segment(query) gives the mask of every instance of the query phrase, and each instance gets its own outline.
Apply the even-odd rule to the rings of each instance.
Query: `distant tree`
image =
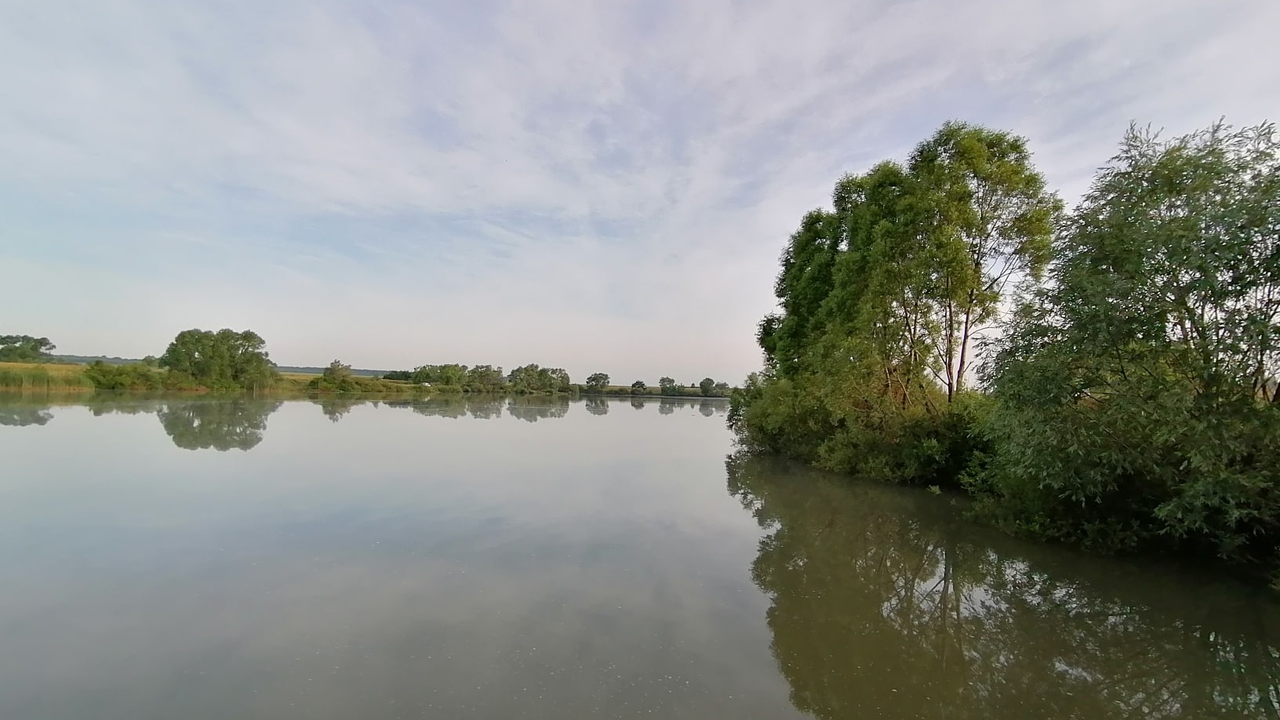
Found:
[[[312,380],[308,383],[308,389],[319,391],[336,392],[354,392],[359,390],[360,386],[352,371],[351,366],[344,364],[339,360],[334,359],[319,377]]]
[[[633,395],[645,394],[648,388],[645,382],[641,380],[637,380],[631,384],[631,391]]]
[[[410,371],[401,370],[399,371],[391,371],[384,374],[383,379],[396,381],[407,382],[412,380],[413,373]]]
[[[335,359],[329,365],[322,373],[322,377],[330,381],[339,382],[348,379],[352,377],[352,369],[350,365],[344,364],[339,360]]]
[[[470,392],[498,392],[502,390],[505,384],[502,368],[489,365],[477,365],[466,371],[464,383],[464,389]]]
[[[530,364],[513,369],[507,379],[511,390],[517,393],[535,393],[543,391],[541,374],[542,368],[536,364]]]
[[[525,394],[536,393],[550,393],[569,392],[572,388],[571,378],[565,369],[558,368],[543,368],[534,363],[514,369],[508,377],[508,384],[513,392]]]
[[[23,335],[2,335],[0,339],[0,362],[37,362],[49,359],[49,354],[55,349],[55,345],[46,338]]]
[[[586,385],[587,389],[592,392],[599,393],[604,392],[610,384],[610,376],[605,373],[598,372],[592,374],[587,378]]]
[[[193,329],[180,332],[159,359],[158,364],[176,374],[187,377],[199,385],[212,389],[253,389],[272,385],[277,375],[274,364],[269,359],[263,339],[251,331],[238,332],[225,328],[216,332]]]
[[[663,395],[674,395],[678,394],[678,386],[676,382],[673,378],[666,376],[659,379],[659,386],[660,390]]]
[[[142,364],[147,367],[152,368],[159,368],[159,361],[157,357],[153,355],[146,355],[142,360]]]
[[[466,365],[454,364],[445,364],[441,365],[425,365],[417,367],[409,378],[414,383],[460,388],[464,387],[467,377],[468,369]]]
[[[709,377],[705,377],[699,384],[699,388],[703,396],[711,396],[713,393],[715,385],[715,381]]]

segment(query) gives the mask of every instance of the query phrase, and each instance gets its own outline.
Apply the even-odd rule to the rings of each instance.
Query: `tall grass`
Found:
[[[0,388],[8,391],[35,392],[92,390],[94,386],[83,374],[79,367],[51,372],[46,366],[14,364],[0,364]]]

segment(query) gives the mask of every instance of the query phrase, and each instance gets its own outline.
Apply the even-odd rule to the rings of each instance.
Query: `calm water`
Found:
[[[948,498],[840,482],[786,463],[735,456],[718,402],[453,400],[418,403],[195,401],[96,401],[78,405],[0,401],[0,719],[581,718],[1277,718],[1280,704],[1280,609],[1266,595],[1193,573],[1021,544],[959,522]]]

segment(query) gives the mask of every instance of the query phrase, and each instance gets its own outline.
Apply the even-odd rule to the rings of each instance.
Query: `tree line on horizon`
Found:
[[[95,388],[109,390],[174,390],[255,391],[272,389],[281,379],[281,374],[265,349],[265,341],[252,331],[188,329],[179,333],[160,357],[149,356],[136,363],[107,363],[99,360],[89,364],[83,375]],[[653,390],[641,379],[625,387],[611,386],[609,374],[593,373],[584,384],[575,384],[566,369],[527,364],[505,373],[502,368],[489,365],[438,364],[420,366],[410,371],[385,372],[380,379],[357,376],[349,365],[335,360],[306,385],[306,389],[321,392],[382,392],[400,387],[387,382],[430,388],[436,391],[505,394],[563,394],[659,395],[675,397],[728,397],[730,385],[706,377],[697,385],[683,386],[665,375]],[[48,339],[24,335],[0,335],[0,362],[53,362],[53,345]]]
[[[1172,550],[1218,558],[1230,564],[1280,570],[1280,207],[1280,149],[1270,124],[1236,130],[1221,123],[1173,140],[1133,127],[1077,206],[1068,211],[1034,166],[1025,138],[964,123],[947,123],[902,162],[887,161],[836,182],[831,209],[809,211],[787,243],[774,289],[780,310],[761,321],[757,336],[766,363],[734,396],[728,420],[745,446],[868,478],[958,490],[976,498],[976,515],[1014,533],[1102,550]]]
[[[583,384],[575,384],[563,368],[545,368],[535,364],[520,366],[505,374],[502,368],[489,365],[442,364],[420,366],[411,371],[391,371],[384,374],[383,379],[398,381],[469,392],[514,393],[518,394],[571,393],[602,395],[640,395],[657,394],[672,397],[728,397],[731,389],[728,384],[707,377],[695,385],[682,385],[666,375],[660,378],[657,388],[652,388],[642,380],[636,380],[629,386],[613,386],[609,374],[600,372],[592,373]]]

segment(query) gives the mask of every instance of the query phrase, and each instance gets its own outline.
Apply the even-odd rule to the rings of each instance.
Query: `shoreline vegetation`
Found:
[[[726,383],[704,378],[699,384],[683,385],[664,375],[653,388],[640,379],[628,386],[611,385],[608,373],[592,373],[585,384],[574,383],[566,370],[529,364],[505,373],[500,366],[454,364],[424,365],[411,370],[385,372],[378,378],[336,360],[314,373],[283,372],[270,360],[263,339],[251,331],[191,329],[179,333],[163,354],[134,361],[96,359],[86,364],[63,362],[51,354],[55,347],[48,339],[22,335],[0,336],[0,391],[28,393],[70,393],[100,391],[123,393],[246,393],[257,396],[372,395],[419,397],[441,394],[538,395],[727,399],[733,389]]]
[[[1222,123],[1173,140],[1133,127],[1075,208],[1068,211],[1034,167],[1026,141],[1009,133],[949,122],[901,163],[890,160],[836,182],[832,208],[809,211],[785,248],[774,290],[780,307],[757,327],[766,367],[733,393],[728,420],[744,448],[871,480],[955,491],[973,498],[970,517],[1023,537],[1076,545],[1091,551],[1160,553],[1270,580],[1280,590],[1280,166],[1280,148],[1270,124],[1236,130]]]

